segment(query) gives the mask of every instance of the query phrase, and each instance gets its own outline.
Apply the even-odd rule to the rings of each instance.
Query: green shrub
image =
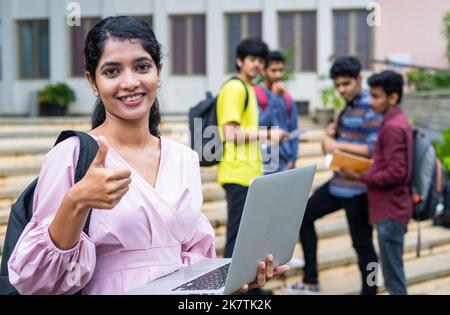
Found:
[[[415,69],[407,72],[407,77],[408,85],[413,89],[419,92],[424,91],[429,91],[445,89],[450,89],[450,72],[446,71],[427,71],[423,69]]]
[[[63,83],[58,83],[56,84],[50,84],[46,85],[43,89],[39,91],[39,102],[43,104],[44,103],[57,105],[59,107],[66,108],[77,99],[74,92],[67,84]]]
[[[325,108],[333,108],[336,113],[337,113],[345,107],[345,102],[344,100],[334,86],[335,85],[330,85],[323,87],[321,90],[321,97],[322,103]],[[318,77],[320,81],[324,81],[327,79],[326,75],[321,74],[323,75],[318,75]]]
[[[450,172],[450,128],[449,128],[442,131],[442,138],[443,138],[442,142],[435,142],[436,152],[438,156],[441,160],[447,172]]]
[[[444,34],[446,35],[447,39],[447,47],[446,54],[449,61],[450,61],[450,11],[447,11],[444,15]]]

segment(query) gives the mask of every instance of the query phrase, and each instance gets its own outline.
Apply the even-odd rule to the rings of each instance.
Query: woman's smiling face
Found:
[[[143,48],[139,40],[132,40],[124,39],[110,38],[105,41],[103,53],[95,72],[95,86],[87,72],[86,75],[93,89],[96,90],[102,101],[105,106],[106,112],[120,119],[129,120],[134,120],[147,119],[156,98],[160,80],[160,73],[161,67],[158,68],[150,54]]]

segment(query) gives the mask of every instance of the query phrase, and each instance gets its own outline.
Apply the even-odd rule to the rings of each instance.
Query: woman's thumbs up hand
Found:
[[[131,181],[131,170],[122,168],[120,169],[110,169],[106,168],[106,159],[109,149],[108,143],[104,137],[100,136],[98,141],[99,147],[97,154],[85,175],[81,180],[72,187],[73,193],[73,197],[79,201],[83,209],[112,209],[118,204],[123,196],[128,192]]]

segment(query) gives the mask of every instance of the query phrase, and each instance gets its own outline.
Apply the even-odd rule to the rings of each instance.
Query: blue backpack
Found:
[[[0,295],[17,295],[19,294],[9,281],[7,263],[15,247],[17,242],[33,215],[33,206],[34,192],[38,181],[37,177],[21,194],[17,200],[12,206],[8,222],[4,245],[2,255],[0,274]],[[55,146],[66,139],[73,136],[77,136],[80,141],[80,150],[74,177],[75,183],[82,179],[95,157],[99,148],[97,142],[90,136],[83,132],[68,130],[62,132],[56,141]],[[91,210],[86,221],[83,231],[88,235]],[[80,290],[77,294],[81,294]]]

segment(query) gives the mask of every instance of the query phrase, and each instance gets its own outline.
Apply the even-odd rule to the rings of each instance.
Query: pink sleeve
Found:
[[[21,236],[8,262],[9,278],[12,285],[22,294],[73,294],[83,288],[89,281],[94,271],[96,259],[95,244],[85,233],[81,234],[80,239],[76,246],[69,250],[60,250],[51,240],[48,229],[66,193],[74,183],[73,178],[79,151],[79,141],[78,137],[72,137],[59,144],[48,153],[43,164],[35,191],[33,208],[34,214]]]
[[[202,260],[209,258],[216,258],[216,254],[214,244],[214,231],[211,225],[205,215],[201,214],[200,222],[198,223],[198,227],[196,232],[192,238],[189,241],[182,244],[182,261],[184,265],[190,265]]]
[[[192,198],[190,208],[194,211],[200,212],[197,227],[189,238],[183,242],[181,257],[184,265],[190,265],[202,260],[209,258],[216,258],[216,254],[214,244],[215,233],[210,223],[205,215],[201,211],[203,201],[200,168],[197,153],[192,152],[192,164],[190,177],[191,181],[189,184],[192,194],[195,198]]]

